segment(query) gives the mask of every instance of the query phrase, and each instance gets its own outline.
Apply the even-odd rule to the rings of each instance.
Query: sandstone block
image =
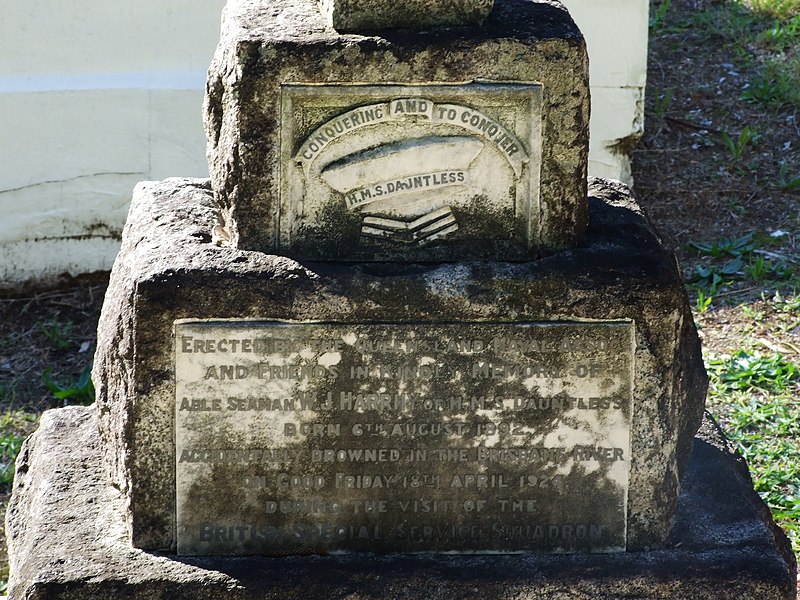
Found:
[[[236,247],[317,260],[522,260],[574,244],[585,230],[589,103],[587,54],[584,40],[563,6],[549,1],[500,0],[482,27],[356,35],[339,34],[327,26],[315,0],[278,0],[267,4],[250,0],[230,0],[224,14],[221,40],[209,73],[205,107],[210,173],[226,228]]]
[[[450,2],[438,0],[411,0],[404,2],[395,2],[391,0],[319,0],[321,8],[331,26],[339,32],[352,32],[378,30],[388,28],[417,29],[441,26],[472,25],[480,24],[491,11],[493,0],[464,0],[457,2]]]
[[[592,187],[590,228],[582,246],[529,263],[471,262],[456,264],[421,264],[363,263],[359,264],[299,263],[288,258],[216,246],[211,239],[217,213],[208,181],[171,180],[141,184],[137,189],[100,322],[94,379],[98,391],[100,424],[112,478],[128,498],[133,543],[136,547],[170,550],[176,549],[176,320],[233,319],[260,321],[411,324],[460,323],[481,328],[492,323],[614,322],[628,324],[633,332],[632,367],[629,426],[630,452],[624,508],[625,546],[630,550],[662,546],[670,529],[679,487],[703,407],[706,380],[695,330],[674,258],[665,251],[624,187],[602,182]]]

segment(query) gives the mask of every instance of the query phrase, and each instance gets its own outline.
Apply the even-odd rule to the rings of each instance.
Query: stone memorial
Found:
[[[460,598],[490,595],[537,598],[794,598],[796,565],[789,544],[753,491],[745,469],[710,421],[702,419],[707,380],[679,269],[624,185],[588,178],[588,70],[584,40],[563,6],[550,0],[385,3],[378,0],[228,0],[219,47],[210,69],[205,110],[211,180],[171,179],[137,186],[101,317],[93,375],[97,406],[49,412],[22,453],[8,520],[12,598]]]

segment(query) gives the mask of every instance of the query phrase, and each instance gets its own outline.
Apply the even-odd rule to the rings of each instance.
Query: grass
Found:
[[[748,462],[755,488],[770,508],[776,521],[788,535],[796,552],[800,549],[800,367],[785,356],[740,350],[732,356],[714,357],[707,360],[710,379],[709,407],[722,419],[728,436]]]
[[[767,108],[774,111],[787,106],[800,107],[800,58],[795,54],[800,40],[800,0],[740,0],[734,3],[751,10],[755,17],[768,17],[774,20],[753,38],[749,37],[744,41],[752,54],[754,60],[760,64],[761,68],[757,76],[743,93],[743,99],[761,104]]]
[[[796,57],[787,57],[782,53],[768,54],[762,57],[763,69],[751,82],[749,87],[742,92],[742,100],[758,103],[771,110],[775,111],[788,106],[800,107],[800,60]]]
[[[660,0],[660,3],[656,6],[655,10],[651,11],[649,26],[653,29],[659,29],[664,24],[666,16],[671,8],[672,0]]]
[[[747,0],[742,3],[751,8],[755,13],[779,19],[790,19],[800,15],[800,0]]]
[[[9,491],[14,477],[14,463],[24,440],[38,419],[37,415],[29,413],[15,412],[7,412],[0,416],[0,492]]]
[[[728,437],[747,461],[756,490],[770,508],[777,523],[787,534],[797,554],[800,549],[800,348],[791,341],[800,331],[800,300],[797,269],[779,267],[779,275],[784,278],[789,272],[793,290],[785,296],[779,289],[771,297],[763,293],[760,299],[720,306],[717,315],[711,315],[708,306],[696,306],[696,319],[703,330],[713,327],[715,320],[725,322],[749,321],[751,325],[739,327],[727,345],[737,345],[738,349],[729,354],[706,353],[706,364],[710,380],[708,408],[719,420]],[[766,278],[775,271],[761,264],[767,262],[759,255],[753,253],[759,248],[753,247],[742,254],[752,258],[751,266],[741,274],[745,285],[757,284],[762,288],[780,283],[775,279]],[[731,250],[743,246],[724,239],[721,243],[699,245],[710,252],[723,247]],[[702,291],[697,290],[698,303],[704,298]]]
[[[796,54],[800,36],[800,0],[726,0],[692,13],[687,21],[675,23],[671,28],[676,31],[697,29],[729,45],[738,63],[756,65],[757,73],[741,93],[742,99],[759,104],[773,111],[789,106],[800,107],[800,58]],[[664,27],[669,5],[661,4],[657,10],[655,28]]]
[[[765,356],[759,353],[751,353],[744,350],[740,350],[733,355],[723,358],[713,358],[708,360],[708,367],[713,376],[713,380],[717,389],[723,392],[734,391],[745,391],[758,389],[768,392],[775,392],[779,394],[786,391],[800,380],[800,370],[791,362],[780,354]]]
[[[796,15],[792,17],[784,20],[776,20],[772,28],[766,31],[760,36],[760,40],[769,45],[773,50],[784,51],[791,50],[800,43],[800,15]]]
[[[755,487],[791,540],[796,552],[800,552],[800,254],[798,250],[800,173],[798,158],[800,102],[800,0],[721,0],[701,2],[651,0],[651,50],[656,52],[648,83],[649,146],[641,154],[651,162],[636,174],[641,201],[640,181],[663,173],[658,185],[650,184],[655,211],[650,213],[658,225],[674,224],[694,316],[702,335],[711,385],[707,405],[749,464]],[[672,192],[672,187],[683,184],[686,191]],[[687,91],[667,95],[666,90]],[[684,210],[685,216],[671,216]]]

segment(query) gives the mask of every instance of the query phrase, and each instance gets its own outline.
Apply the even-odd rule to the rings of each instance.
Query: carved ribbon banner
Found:
[[[307,177],[314,161],[330,143],[343,136],[366,127],[382,123],[399,122],[412,118],[428,120],[433,125],[445,124],[454,126],[484,138],[495,145],[513,169],[516,177],[520,177],[524,166],[528,161],[528,154],[522,142],[507,128],[495,119],[476,109],[464,105],[444,103],[438,104],[426,98],[398,98],[387,102],[358,107],[335,117],[322,125],[309,135],[296,154],[295,159],[302,167]]]

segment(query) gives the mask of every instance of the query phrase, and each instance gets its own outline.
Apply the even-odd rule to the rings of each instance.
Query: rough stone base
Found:
[[[529,262],[369,263],[316,263],[215,245],[212,234],[218,214],[207,180],[172,179],[161,182],[145,182],[136,187],[120,253],[113,270],[100,321],[93,375],[99,407],[99,425],[112,482],[127,494],[132,544],[142,549],[172,551],[176,549],[175,406],[176,396],[174,322],[183,319],[239,319],[342,323],[495,323],[616,321],[633,323],[635,340],[628,507],[627,550],[662,548],[672,522],[680,480],[688,462],[693,437],[701,421],[707,382],[700,349],[682,279],[673,255],[665,249],[624,185],[600,179],[590,184],[590,225],[580,247]]]
[[[103,479],[95,407],[71,407],[45,412],[38,432],[26,443],[18,461],[18,472],[7,521],[11,568],[10,599],[120,600],[125,599],[216,600],[342,598],[362,600],[471,598],[484,597],[531,599],[672,599],[705,598],[741,600],[795,599],[796,562],[785,535],[774,525],[763,502],[754,494],[745,463],[732,453],[712,422],[707,421],[694,443],[694,451],[682,490],[676,522],[668,550],[610,555],[370,556],[210,559],[180,558],[133,549],[126,537],[124,497]]]

